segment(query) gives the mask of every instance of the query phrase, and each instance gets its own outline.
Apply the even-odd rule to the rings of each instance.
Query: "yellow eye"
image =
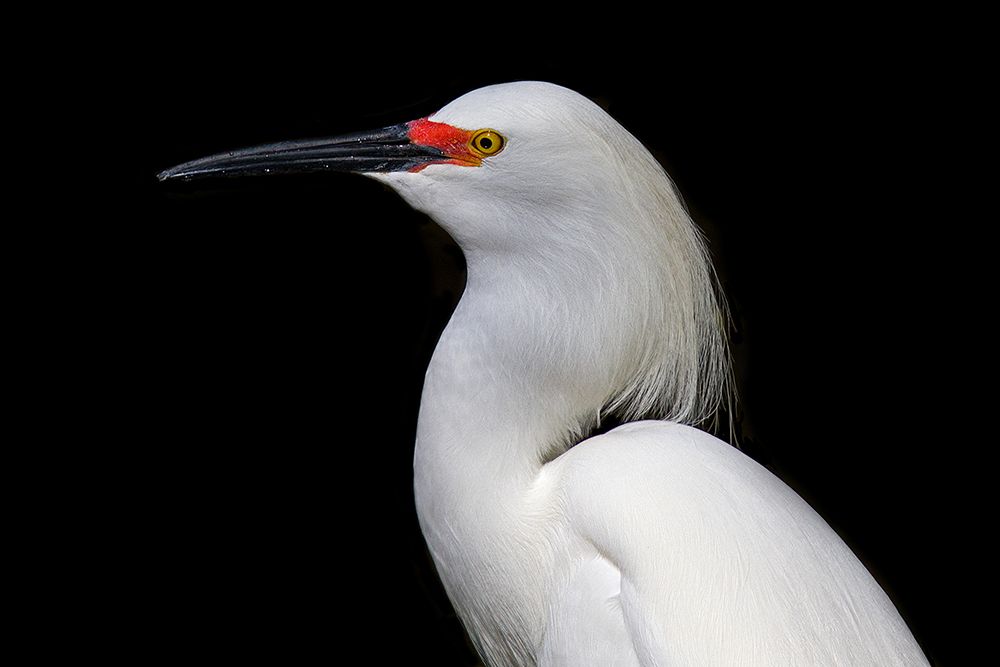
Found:
[[[469,143],[470,147],[474,153],[482,157],[486,157],[494,155],[503,149],[505,142],[504,137],[494,130],[490,129],[481,129],[474,133]]]

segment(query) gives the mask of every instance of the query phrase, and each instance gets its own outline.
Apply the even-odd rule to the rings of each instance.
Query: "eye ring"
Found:
[[[469,146],[472,152],[481,157],[488,157],[496,154],[503,150],[506,142],[503,136],[493,129],[485,128],[477,131],[473,134],[469,142]]]

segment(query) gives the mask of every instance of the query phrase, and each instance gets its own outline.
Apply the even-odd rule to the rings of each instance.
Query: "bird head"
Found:
[[[556,234],[566,241],[561,224],[568,209],[598,211],[623,196],[623,186],[635,171],[632,161],[639,159],[662,171],[635,139],[589,99],[561,86],[539,82],[518,82],[484,87],[463,95],[432,115],[385,128],[331,138],[282,142],[217,154],[175,166],[158,174],[159,180],[325,171],[355,172],[372,177],[394,188],[411,206],[431,216],[448,231],[464,249],[534,248],[546,235]],[[577,216],[579,222],[596,216]]]

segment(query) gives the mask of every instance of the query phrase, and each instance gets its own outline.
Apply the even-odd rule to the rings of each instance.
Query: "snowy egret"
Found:
[[[524,82],[484,87],[462,96],[431,116],[385,129],[332,139],[280,143],[211,156],[163,171],[160,179],[329,170],[360,172],[384,182],[448,231],[467,256],[467,288],[432,357],[422,395],[414,463],[416,501],[421,527],[445,588],[481,655],[489,665],[927,665],[926,659],[888,597],[833,529],[784,483],[736,449],[693,427],[711,417],[727,399],[730,373],[724,321],[706,248],[664,170],[641,144],[597,105],[577,93],[550,83]],[[583,441],[581,437],[610,412],[635,421]]]

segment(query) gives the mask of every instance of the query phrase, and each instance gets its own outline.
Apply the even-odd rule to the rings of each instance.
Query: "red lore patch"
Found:
[[[469,146],[474,131],[459,128],[443,123],[434,122],[426,118],[422,118],[408,123],[408,137],[413,143],[438,149],[448,158],[435,162],[421,164],[409,170],[415,172],[421,170],[430,164],[455,164],[467,166],[479,166],[482,159],[471,152]]]

